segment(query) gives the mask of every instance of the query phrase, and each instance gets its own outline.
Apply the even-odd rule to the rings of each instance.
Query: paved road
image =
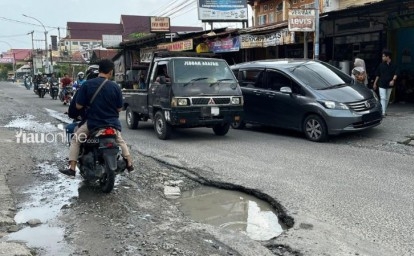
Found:
[[[294,226],[278,238],[268,242],[290,247],[292,252],[300,252],[306,255],[347,255],[351,254],[368,255],[414,255],[414,224],[412,199],[414,195],[413,162],[414,146],[397,143],[404,140],[407,135],[414,133],[414,105],[390,105],[390,114],[380,126],[368,131],[335,137],[326,143],[313,143],[306,140],[300,134],[273,129],[250,127],[243,131],[231,130],[227,136],[221,137],[215,136],[211,129],[204,128],[176,130],[170,141],[162,141],[157,139],[150,122],[141,122],[137,131],[124,129],[123,135],[135,152],[181,168],[189,174],[203,182],[221,187],[231,188],[253,193],[268,200],[278,208],[281,216],[288,216],[294,220]],[[46,107],[63,112],[66,108],[57,103],[49,104]],[[5,110],[2,114],[9,116],[13,114]],[[2,103],[12,102],[3,97]],[[125,120],[123,111],[121,119]],[[17,98],[18,92],[13,97]]]

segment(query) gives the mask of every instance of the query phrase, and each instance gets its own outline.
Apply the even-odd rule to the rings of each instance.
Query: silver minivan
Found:
[[[375,92],[363,85],[354,83],[352,78],[335,67],[327,63],[315,60],[303,59],[275,59],[240,63],[230,67],[238,79],[244,98],[244,114],[241,121],[232,124],[232,128],[243,129],[246,123],[266,125],[302,131],[309,140],[319,142],[326,141],[329,135],[358,131],[374,127],[380,124],[382,120],[381,104]]]

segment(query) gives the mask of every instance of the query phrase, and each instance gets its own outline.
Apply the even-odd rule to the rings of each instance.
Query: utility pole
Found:
[[[34,42],[33,37],[34,31],[30,31],[32,32],[26,33],[28,34],[26,35],[31,34],[32,49],[31,54],[32,63],[31,76],[34,77],[35,72],[34,57]]]
[[[319,0],[315,0],[314,5],[315,3],[315,26],[314,43],[314,59],[318,60],[319,58],[319,24],[320,26],[319,17],[319,10],[320,12],[319,5]]]
[[[43,28],[44,28],[45,40],[45,73],[50,73],[50,69],[48,61],[48,48],[47,37],[47,33],[48,33],[43,23],[39,20],[31,16],[27,16],[29,15],[21,14],[25,17],[33,19],[40,23]],[[47,66],[47,70],[46,68]]]

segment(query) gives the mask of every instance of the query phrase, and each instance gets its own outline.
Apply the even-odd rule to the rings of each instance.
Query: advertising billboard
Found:
[[[247,8],[247,0],[198,0],[198,16],[201,21],[205,22],[212,21],[210,22],[217,21],[247,21],[248,17]]]

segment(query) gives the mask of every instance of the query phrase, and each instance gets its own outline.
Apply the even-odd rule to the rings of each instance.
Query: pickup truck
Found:
[[[225,60],[218,58],[195,56],[177,56],[170,52],[155,52],[149,65],[144,89],[123,89],[123,95],[124,103],[123,108],[126,112],[126,122],[129,129],[134,129],[138,128],[139,121],[146,121],[150,118],[154,125],[154,129],[159,139],[165,140],[170,138],[173,127],[187,128],[196,127],[211,127],[216,135],[223,136],[229,131],[230,124],[239,121],[243,112],[243,96],[237,80]]]

